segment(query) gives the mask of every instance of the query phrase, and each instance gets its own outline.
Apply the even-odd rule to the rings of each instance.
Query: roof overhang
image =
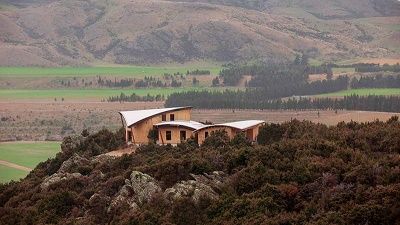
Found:
[[[171,108],[153,109],[144,110],[126,111],[120,111],[119,113],[124,122],[124,123],[126,127],[130,127],[145,120],[162,114],[165,113],[183,110],[189,109],[193,109],[192,108],[191,106],[187,106],[183,107],[175,107]]]
[[[201,128],[205,126],[204,124],[194,121],[166,121],[153,125],[156,127],[183,127],[192,130],[196,130]]]
[[[194,131],[196,133],[202,130],[216,128],[230,128],[242,131],[253,128],[257,126],[265,123],[265,121],[259,120],[248,120],[244,121],[240,121],[228,123],[209,125],[198,129]]]

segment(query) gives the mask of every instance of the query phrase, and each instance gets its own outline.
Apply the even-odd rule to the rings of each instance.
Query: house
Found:
[[[154,125],[162,122],[179,120],[182,121],[190,121],[191,117],[191,113],[192,107],[175,107],[173,108],[151,109],[146,110],[124,111],[119,112],[124,128],[125,126],[126,140],[127,143],[138,144],[147,144],[149,141],[148,135],[150,130],[154,129]]]
[[[180,107],[142,110],[128,111],[123,111],[119,112],[121,116],[122,123],[125,128],[126,143],[139,145],[149,143],[149,132],[154,129],[157,131],[157,143],[162,145],[167,144],[176,145],[191,137],[195,138],[199,144],[202,144],[207,137],[213,132],[217,130],[225,130],[227,133],[229,138],[231,139],[237,134],[243,132],[250,141],[255,142],[259,131],[259,127],[265,123],[263,120],[251,120],[226,123],[211,125],[207,125],[191,120],[191,113],[192,107]]]
[[[239,133],[243,132],[248,140],[252,141],[253,142],[257,141],[258,131],[259,133],[259,127],[265,124],[265,121],[259,120],[248,120],[244,121],[241,121],[226,123],[211,125],[205,126],[196,130],[195,133],[197,136],[198,144],[202,144],[207,137],[213,132],[219,130],[224,130],[227,132],[229,139],[231,139],[236,135]]]
[[[174,145],[180,143],[183,141],[187,140],[188,138],[195,137],[194,132],[199,129],[205,126],[207,126],[203,124],[195,121],[165,121],[167,122],[163,122],[153,125],[157,128],[158,132],[158,144],[172,144]]]

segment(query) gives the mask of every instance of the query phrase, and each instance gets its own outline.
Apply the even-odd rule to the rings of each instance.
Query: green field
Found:
[[[133,76],[140,77],[153,75],[152,76],[162,75],[166,73],[172,74],[178,72],[185,74],[188,70],[190,71],[198,69],[203,70],[209,70],[213,74],[218,74],[221,69],[220,66],[197,67],[193,66],[171,67],[172,66],[158,67],[127,66],[104,67],[99,66],[95,67],[54,67],[50,68],[46,67],[0,67],[0,77],[87,77],[100,75],[101,76],[122,76],[126,77]]]
[[[178,88],[154,88],[132,89],[44,89],[40,90],[16,89],[0,89],[0,100],[48,100],[54,101],[54,98],[57,98],[57,101],[61,101],[62,98],[67,101],[70,100],[101,100],[106,99],[111,96],[116,96],[122,93],[129,95],[133,93],[142,96],[149,94],[154,95],[160,94],[166,97],[172,93],[188,91],[195,90],[224,90],[228,88],[195,87],[180,87]]]
[[[0,165],[0,183],[6,183],[12,180],[17,181],[21,178],[24,178],[29,172],[19,170],[12,168],[6,166]]]
[[[345,90],[337,92],[318,95],[316,96],[321,97],[339,97],[353,95],[355,94],[360,96],[375,95],[387,95],[385,96],[394,95],[400,95],[400,88],[371,88],[369,89],[355,89]]]
[[[333,73],[353,73],[355,72],[355,68],[332,68]]]
[[[23,166],[30,168],[35,168],[37,164],[55,156],[60,150],[60,142],[6,142],[4,143],[0,143],[0,160],[6,161]],[[26,176],[28,172],[12,168],[0,164],[0,182],[7,182],[11,180],[17,180]]]

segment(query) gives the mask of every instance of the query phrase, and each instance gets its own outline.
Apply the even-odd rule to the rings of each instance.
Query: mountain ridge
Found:
[[[129,64],[182,63],[199,60],[223,62],[258,59],[279,60],[293,59],[296,54],[306,53],[315,58],[320,58],[324,60],[336,60],[344,58],[398,56],[399,52],[394,48],[399,31],[389,29],[399,24],[400,17],[387,17],[383,21],[375,17],[352,19],[321,19],[301,8],[251,9],[224,4],[217,0],[213,3],[182,1],[178,2],[153,0],[149,1],[80,1],[76,0],[42,1],[38,3],[22,0],[17,8],[0,10],[0,23],[5,25],[0,28],[0,61],[2,66],[32,66],[89,65],[98,62]],[[367,0],[357,0],[362,2]]]

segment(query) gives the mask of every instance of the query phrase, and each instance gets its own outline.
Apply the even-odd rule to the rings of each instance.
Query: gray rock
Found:
[[[213,199],[217,199],[219,196],[216,192],[221,186],[225,180],[225,174],[222,172],[216,171],[211,174],[199,175],[190,174],[195,180],[182,181],[176,184],[172,187],[165,190],[164,193],[164,197],[170,201],[174,201],[179,199],[183,197],[190,197],[193,201],[198,202],[201,197],[205,197]]]
[[[126,179],[124,184],[121,188],[117,194],[112,200],[110,205],[107,210],[109,212],[113,211],[114,209],[126,204],[132,209],[134,210],[138,209],[140,205],[150,200],[155,193],[161,193],[161,189],[156,180],[152,177],[146,174],[142,173],[138,171],[133,171],[131,174],[130,179]]]
[[[90,165],[90,161],[87,159],[83,157],[82,157],[75,153],[74,155],[67,160],[63,162],[61,166],[58,171],[58,173],[69,173],[74,172],[74,169],[80,166]]]
[[[42,182],[40,186],[42,190],[46,190],[50,187],[49,186],[62,181],[71,179],[76,178],[82,177],[83,176],[79,173],[56,173],[48,177]]]
[[[133,171],[131,174],[130,178],[131,185],[139,204],[141,204],[145,202],[150,200],[153,195],[158,192],[161,192],[161,189],[156,180],[152,177],[146,174],[142,173],[138,171]]]

